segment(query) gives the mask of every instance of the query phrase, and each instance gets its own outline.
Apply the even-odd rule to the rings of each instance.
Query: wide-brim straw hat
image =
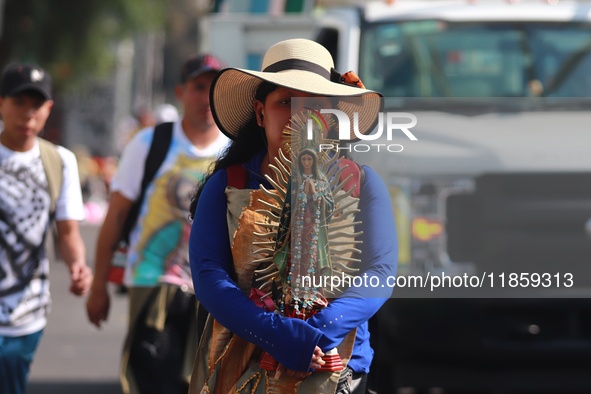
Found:
[[[360,133],[367,134],[375,127],[382,104],[380,93],[350,85],[339,81],[340,74],[336,73],[332,57],[328,50],[316,42],[305,39],[290,39],[274,44],[265,54],[260,72],[245,69],[229,68],[220,71],[212,83],[210,94],[210,103],[215,121],[221,131],[231,139],[235,139],[240,131],[253,116],[254,112],[253,104],[258,86],[265,81],[284,87],[321,96],[338,97],[337,109],[348,114],[351,126],[351,140],[357,140],[353,133],[354,113],[359,113],[358,125]]]

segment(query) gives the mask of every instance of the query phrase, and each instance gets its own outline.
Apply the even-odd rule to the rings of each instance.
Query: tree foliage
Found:
[[[66,80],[73,80],[90,75],[105,74],[111,67],[115,59],[115,44],[122,38],[147,29],[162,28],[165,21],[166,0],[6,0],[2,33],[0,37],[0,65],[3,66],[11,61],[29,61],[41,64],[53,74],[56,85]]]

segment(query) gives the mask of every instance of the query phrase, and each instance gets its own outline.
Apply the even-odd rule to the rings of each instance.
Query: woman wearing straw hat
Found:
[[[385,285],[389,276],[395,275],[397,254],[396,234],[389,196],[384,184],[374,171],[338,157],[338,151],[317,149],[331,134],[333,127],[315,108],[336,108],[348,114],[358,113],[358,130],[363,133],[369,133],[376,124],[381,106],[381,94],[365,89],[352,72],[342,76],[334,70],[331,55],[324,47],[310,40],[295,39],[278,42],[266,52],[261,72],[230,68],[221,71],[212,84],[210,102],[217,125],[233,142],[197,190],[190,207],[194,219],[190,242],[190,258],[196,296],[210,314],[203,332],[193,372],[190,392],[289,393],[363,393],[373,353],[369,345],[368,320],[390,295],[392,289]],[[297,187],[291,188],[292,166],[296,167],[300,152],[312,149],[323,177],[331,184],[329,219],[315,221],[313,212],[299,218],[290,207],[298,202]],[[308,285],[295,275],[299,261],[306,261],[306,272],[314,278],[319,266],[329,279],[343,279],[339,286]],[[371,286],[353,281],[345,285],[344,279],[359,279],[375,278]],[[321,194],[313,189],[314,198]]]

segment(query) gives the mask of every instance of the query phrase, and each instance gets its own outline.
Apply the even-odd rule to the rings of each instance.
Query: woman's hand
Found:
[[[325,355],[322,351],[320,347],[316,346],[312,358],[309,369],[317,369],[324,365],[325,361],[321,358]]]
[[[284,374],[298,380],[302,380],[311,374],[311,372],[302,372],[298,371],[290,370],[286,368],[281,364],[279,364],[276,370],[275,379],[277,379]],[[316,346],[312,357],[309,369],[317,369],[326,363],[322,358],[324,355],[320,347]]]

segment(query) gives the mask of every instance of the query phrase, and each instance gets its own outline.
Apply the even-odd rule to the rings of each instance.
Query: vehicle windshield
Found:
[[[499,22],[458,23],[435,20],[422,20],[367,25],[363,32],[359,66],[360,76],[367,88],[382,92],[387,97],[591,97],[591,24],[581,23]]]

